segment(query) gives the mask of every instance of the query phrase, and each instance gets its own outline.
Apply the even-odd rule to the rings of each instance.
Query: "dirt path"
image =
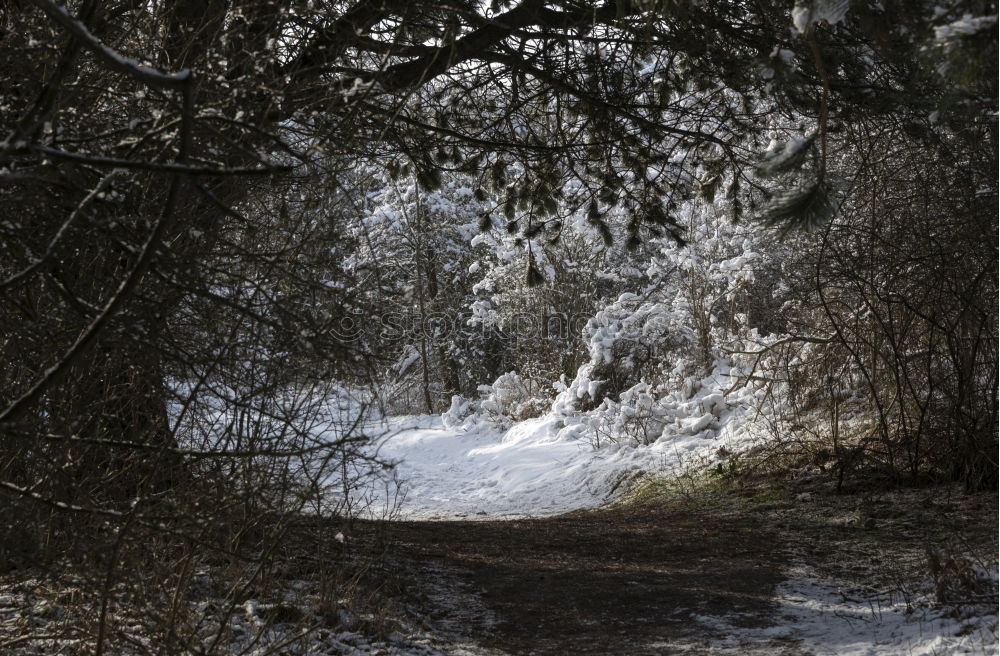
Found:
[[[406,568],[407,589],[438,626],[457,632],[475,645],[508,654],[695,654],[714,642],[712,632],[697,616],[722,617],[731,625],[771,626],[775,609],[770,597],[784,563],[777,534],[749,518],[720,517],[711,513],[635,508],[574,513],[554,518],[512,521],[412,522],[394,524],[394,554],[415,566]],[[794,644],[772,643],[768,653],[795,653]],[[436,593],[429,583],[450,588]]]
[[[996,653],[995,586],[961,592],[963,600],[983,598],[957,616],[958,606],[938,605],[928,571],[927,553],[966,554],[955,563],[979,563],[987,571],[996,568],[997,495],[966,495],[953,486],[837,495],[820,491],[821,480],[812,492],[766,485],[710,491],[700,495],[653,494],[621,506],[542,519],[493,521],[397,522],[380,526],[390,545],[373,580],[387,597],[403,604],[404,616],[421,618],[425,635],[454,638],[444,652],[463,656],[489,654],[768,655],[802,656],[813,651],[868,653],[867,640],[876,653],[905,653],[931,639],[973,653]],[[775,589],[791,571],[800,579],[790,601],[788,586]],[[933,624],[947,613],[955,624]]]

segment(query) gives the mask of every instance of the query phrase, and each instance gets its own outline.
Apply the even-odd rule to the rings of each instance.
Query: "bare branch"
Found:
[[[66,9],[57,5],[49,0],[29,0],[29,2],[39,8],[51,19],[65,29],[86,48],[94,53],[111,68],[128,76],[142,81],[154,87],[182,90],[192,77],[192,70],[184,69],[175,73],[166,73],[122,55],[99,40],[82,22],[70,15]]]

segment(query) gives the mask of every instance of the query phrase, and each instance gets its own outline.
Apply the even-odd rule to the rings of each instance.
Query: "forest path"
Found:
[[[549,518],[497,521],[405,522],[393,523],[393,554],[405,563],[403,589],[427,617],[428,628],[453,634],[464,647],[455,653],[542,654],[662,654],[737,653],[800,654],[795,642],[768,639],[751,646],[718,629],[720,618],[727,627],[763,628],[780,624],[772,594],[787,564],[776,532],[753,520],[690,510],[629,507],[578,512]]]
[[[463,520],[487,516],[494,519],[554,516],[584,508],[603,506],[628,481],[644,473],[681,471],[691,463],[712,462],[721,447],[736,453],[742,434],[712,439],[688,435],[638,448],[609,444],[600,450],[574,432],[578,425],[567,425],[565,418],[550,415],[521,421],[502,431],[486,421],[471,427],[444,427],[441,415],[384,418],[370,428],[375,437],[369,456],[395,465],[375,478],[360,482],[352,493],[352,509],[360,516],[378,519],[394,512],[397,518],[413,520]]]

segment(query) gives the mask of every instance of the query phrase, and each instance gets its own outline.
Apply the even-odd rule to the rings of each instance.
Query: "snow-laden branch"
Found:
[[[184,69],[175,73],[164,72],[121,54],[106,45],[92,33],[82,22],[70,15],[66,9],[57,5],[49,0],[29,0],[29,2],[40,9],[52,20],[64,28],[85,47],[96,55],[111,68],[117,71],[155,87],[182,90],[193,74],[190,69]]]
[[[84,506],[62,502],[50,498],[36,492],[30,488],[19,486],[7,481],[0,481],[0,490],[4,490],[45,504],[58,510],[82,513],[86,513],[106,516],[118,518],[124,518],[127,513],[109,509],[90,506]]]

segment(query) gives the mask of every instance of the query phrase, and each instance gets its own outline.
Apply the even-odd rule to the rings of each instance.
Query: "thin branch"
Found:
[[[836,340],[831,337],[796,336],[792,336],[784,339],[779,340],[756,351],[739,351],[722,348],[722,350],[729,354],[752,355],[760,355],[777,347],[790,343],[798,342],[822,344],[830,343]]]
[[[223,449],[205,450],[185,449],[127,440],[118,440],[82,437],[77,435],[61,435],[50,433],[35,433],[28,431],[20,432],[16,425],[0,425],[6,437],[37,441],[84,444],[133,450],[145,450],[194,459],[215,458],[223,458],[240,459],[261,457],[292,458],[332,449],[353,443],[367,443],[371,436],[359,435],[315,442],[313,445],[287,449],[266,449],[228,450]],[[348,432],[356,427],[356,423]]]
[[[184,69],[175,73],[167,73],[124,56],[106,45],[99,39],[81,22],[69,14],[67,10],[48,0],[27,0],[44,12],[48,17],[68,31],[81,45],[94,53],[111,68],[128,76],[142,81],[154,87],[181,90],[185,89],[193,75],[191,69]]]
[[[174,162],[155,162],[141,161],[71,152],[37,144],[32,144],[27,147],[33,151],[58,159],[100,166],[154,171],[158,172],[191,175],[224,176],[239,176],[281,173],[294,170],[295,166],[291,165],[281,165],[273,166],[222,168],[206,166],[196,166],[180,163],[180,159]]]
[[[119,169],[115,169],[99,181],[95,188],[84,197],[52,238],[44,253],[33,262],[4,281],[0,281],[0,291],[15,284],[40,268],[51,259],[57,244],[65,235],[71,225],[83,212],[84,207],[93,199],[99,195],[115,175],[119,174]]]
[[[26,408],[38,400],[52,381],[79,358],[88,346],[94,342],[101,332],[126,302],[152,263],[154,253],[172,219],[178,201],[182,179],[180,174],[176,172],[171,175],[169,187],[162,212],[139,253],[135,265],[100,312],[58,361],[46,370],[40,378],[24,393],[9,404],[0,414],[0,423],[16,418]],[[183,167],[187,160],[191,144],[194,111],[193,90],[193,77],[189,76],[185,80],[180,141],[177,163]]]

